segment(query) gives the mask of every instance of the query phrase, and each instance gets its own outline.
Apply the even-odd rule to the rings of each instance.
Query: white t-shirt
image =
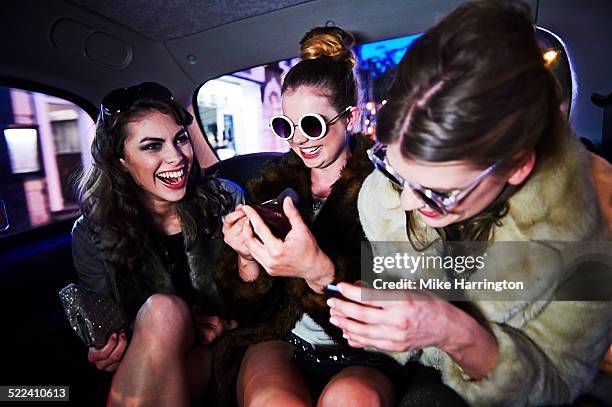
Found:
[[[315,322],[307,313],[304,313],[301,319],[296,324],[292,331],[292,333],[313,345],[322,345],[329,346],[336,345],[335,341],[330,336],[326,334],[322,327]],[[319,198],[313,197],[315,203],[312,209],[313,217],[317,216],[326,200],[326,198]]]
[[[331,346],[336,345],[335,341],[330,336],[326,334],[322,327],[315,322],[307,313],[304,313],[301,319],[296,324],[292,331],[292,333],[313,345],[320,345]]]

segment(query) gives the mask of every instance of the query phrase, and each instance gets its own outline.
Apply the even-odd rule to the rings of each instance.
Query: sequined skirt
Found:
[[[314,346],[293,333],[289,333],[285,340],[295,346],[295,350],[292,356],[292,361],[305,372],[318,378],[326,381],[344,369],[350,366],[365,366],[374,368],[389,376],[394,381],[403,377],[404,373],[403,367],[388,355],[370,352],[360,349],[341,347]]]

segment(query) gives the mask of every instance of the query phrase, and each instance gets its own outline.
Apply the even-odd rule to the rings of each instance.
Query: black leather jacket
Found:
[[[99,294],[112,297],[121,304],[129,319],[133,319],[141,305],[145,302],[148,297],[156,292],[171,294],[177,294],[168,272],[161,258],[152,259],[153,269],[147,274],[152,276],[153,282],[142,283],[142,290],[131,290],[143,292],[132,295],[121,295],[122,291],[117,281],[115,268],[108,262],[103,260],[102,255],[88,226],[85,218],[81,216],[74,224],[72,231],[72,248],[73,262],[77,272],[78,280],[80,286],[94,291]],[[211,237],[198,236],[192,248],[186,251],[187,262],[189,267],[189,279],[192,287],[198,295],[197,303],[204,308],[205,312],[211,315],[223,315],[225,307],[213,278],[217,270],[218,258],[224,247],[223,237],[221,229],[222,224],[219,220],[217,229]],[[244,193],[240,187],[231,181],[219,179],[223,187],[232,195],[235,204],[244,203]],[[155,286],[154,290],[148,288],[144,286]]]

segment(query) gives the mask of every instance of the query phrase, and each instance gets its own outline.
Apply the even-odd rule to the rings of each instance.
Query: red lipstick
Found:
[[[187,176],[182,176],[180,181],[178,183],[174,184],[170,184],[162,181],[162,184],[166,187],[170,189],[175,190],[183,188],[186,183],[187,179]]]
[[[300,148],[300,153],[304,159],[311,159],[316,157],[321,153],[322,149],[321,145],[320,147],[319,145],[318,148],[314,153],[307,153],[304,149]]]
[[[427,217],[430,218],[436,218],[442,215],[438,212],[431,210],[429,211],[422,208],[418,209],[418,210],[422,215]]]

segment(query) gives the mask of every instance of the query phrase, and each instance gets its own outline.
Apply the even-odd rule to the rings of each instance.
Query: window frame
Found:
[[[0,86],[10,88],[31,92],[36,92],[59,98],[74,104],[80,108],[91,117],[95,123],[99,110],[94,103],[83,97],[55,86],[39,82],[26,80],[13,77],[0,75]],[[0,240],[5,247],[18,246],[26,242],[38,240],[47,237],[51,234],[64,233],[68,230],[69,231],[74,221],[78,216],[71,218],[58,220],[15,233],[11,233],[4,235],[0,235]],[[41,153],[40,136],[37,141],[39,152],[39,159],[41,170],[37,172],[11,174],[11,176],[24,180],[33,176],[41,176],[44,170]],[[31,128],[36,127],[38,131],[38,126],[28,125],[15,125],[10,128]],[[3,198],[6,204],[7,199]],[[10,214],[8,214],[9,218],[10,223]]]

